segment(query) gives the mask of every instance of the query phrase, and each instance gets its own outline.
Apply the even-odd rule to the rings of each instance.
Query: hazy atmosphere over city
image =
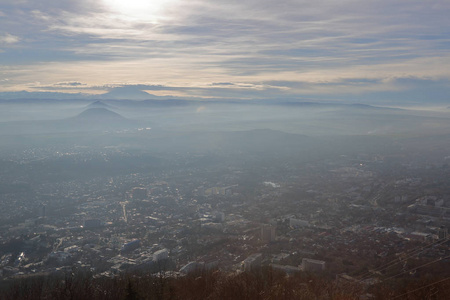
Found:
[[[423,300],[447,299],[450,292],[450,49],[450,1],[379,1],[169,0],[0,0],[0,300],[33,299],[147,299],[196,300],[237,299]]]

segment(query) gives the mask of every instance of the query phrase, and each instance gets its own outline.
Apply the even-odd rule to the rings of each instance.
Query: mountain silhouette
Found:
[[[104,108],[96,107],[98,108],[90,108],[82,112],[76,116],[70,119],[76,120],[85,121],[111,121],[117,120],[118,121],[127,120],[123,116],[108,109]]]
[[[70,128],[78,130],[88,131],[95,130],[114,130],[127,129],[135,127],[138,125],[138,122],[128,119],[117,113],[105,108],[90,108],[73,117],[63,120],[64,127]]]
[[[99,100],[96,101],[91,103],[86,107],[89,108],[110,108],[111,106]]]

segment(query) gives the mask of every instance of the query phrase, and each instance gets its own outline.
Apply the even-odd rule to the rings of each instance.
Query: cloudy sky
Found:
[[[101,94],[115,89],[144,91],[156,96],[194,98],[265,99],[278,99],[326,101],[343,101],[400,105],[412,103],[427,105],[435,103],[450,104],[450,1],[380,0],[318,0],[314,1],[264,0],[39,0],[0,0],[0,92],[52,92]]]

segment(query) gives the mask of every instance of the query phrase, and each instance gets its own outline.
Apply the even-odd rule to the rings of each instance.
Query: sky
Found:
[[[266,99],[297,101],[338,101],[399,106],[411,104],[418,105],[450,104],[450,1],[380,0],[318,0],[314,1],[260,0],[68,0],[0,0],[0,97],[7,98],[16,92],[27,91],[29,95],[45,92],[97,94],[119,91],[124,96],[129,91],[146,92],[156,98],[217,99],[251,100]]]

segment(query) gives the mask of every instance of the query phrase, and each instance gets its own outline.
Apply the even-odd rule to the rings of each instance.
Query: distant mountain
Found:
[[[89,108],[76,116],[61,121],[66,128],[72,128],[78,130],[84,130],[88,131],[95,130],[116,130],[125,129],[135,127],[139,124],[135,121],[128,119],[117,113],[105,108]]]
[[[94,102],[88,107],[93,108],[98,108],[103,107],[110,108],[105,102],[111,103],[115,106],[152,107],[168,107],[204,104],[212,105],[217,104],[221,105],[225,104],[240,105],[271,105],[288,107],[309,108],[340,108],[344,109],[348,108],[362,110],[400,110],[402,109],[365,104],[352,104],[340,102],[326,102],[310,100],[304,101],[299,99],[295,100],[271,99],[256,99],[253,101],[238,99],[224,99],[220,98],[210,99],[204,99],[192,97],[184,98],[173,96],[158,96],[144,92],[140,86],[123,86],[112,88],[109,92],[98,95],[79,93],[41,92],[29,92],[25,91],[13,92],[0,92],[0,103],[29,104],[75,104]]]
[[[84,111],[78,115],[70,119],[74,120],[87,121],[94,121],[96,122],[101,121],[99,122],[106,121],[119,121],[126,120],[124,117],[119,114],[105,108],[90,108]]]
[[[393,108],[380,106],[376,106],[367,104],[353,103],[353,104],[334,102],[308,102],[290,101],[278,102],[268,101],[264,101],[265,104],[269,104],[274,105],[292,107],[317,108],[340,108],[345,109],[349,108],[363,110],[403,110],[399,108]],[[256,101],[255,104],[259,104]]]
[[[97,95],[81,93],[72,93],[50,92],[30,92],[26,91],[10,92],[0,92],[0,102],[15,100],[26,100],[30,101],[37,100],[43,101],[48,100],[58,100],[62,101],[69,100],[91,100],[95,99],[126,100],[138,100],[159,99],[163,99],[167,97],[158,97],[145,92],[134,86],[125,86],[123,87],[117,87],[112,89],[108,92],[103,94]]]
[[[353,104],[344,104],[344,106],[351,108],[353,108],[363,110],[383,110],[398,111],[402,111],[405,109],[389,107],[381,106],[377,106],[365,104],[355,103]]]
[[[139,89],[133,86],[126,86],[122,87],[118,87],[114,88],[110,91],[109,92],[104,94],[98,95],[99,98],[104,99],[116,99],[137,100],[145,100],[155,98],[154,96]]]
[[[18,99],[30,100],[31,101],[39,99],[40,100],[65,100],[86,99],[93,96],[89,94],[77,93],[72,93],[50,92],[35,92],[19,91],[17,92],[0,92],[0,101]]]
[[[34,134],[51,133],[74,132],[104,131],[130,129],[140,126],[138,122],[125,118],[119,114],[105,108],[90,108],[71,118],[52,120],[30,121],[17,121],[0,123],[0,134]]]
[[[91,103],[86,107],[89,108],[110,108],[111,106],[99,100],[96,101]]]

